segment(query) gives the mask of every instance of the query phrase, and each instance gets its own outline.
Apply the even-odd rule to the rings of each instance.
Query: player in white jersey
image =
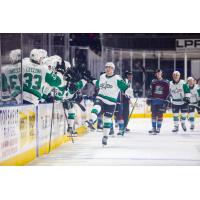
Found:
[[[44,59],[43,59],[42,63],[43,65],[48,67],[48,68],[51,73],[48,73],[46,77],[45,78],[45,82],[43,86],[42,87],[42,95],[41,102],[47,101],[45,102],[50,102],[52,101],[52,97],[56,97],[54,96],[60,93],[60,88],[64,87],[66,83],[65,82],[62,73],[57,71],[56,67],[62,63],[62,59],[60,56],[56,55],[48,57]],[[57,81],[54,80],[58,79],[57,80]],[[56,81],[56,85],[55,83]],[[50,95],[51,94],[53,95]]]
[[[186,117],[188,110],[188,105],[190,101],[190,92],[189,88],[187,84],[184,80],[180,79],[180,72],[178,71],[174,71],[172,75],[174,80],[170,81],[170,91],[172,106],[173,117],[174,123],[174,130],[173,128],[172,132],[178,132],[179,128],[179,111],[181,114],[181,125],[184,131],[186,131],[186,124],[185,126]]]
[[[63,102],[63,106],[66,112],[66,114],[68,125],[68,132],[69,132],[74,135],[76,134],[74,126],[75,122],[76,113],[75,112],[74,104],[74,100],[72,100],[77,92],[79,90],[83,88],[87,82],[87,81],[83,80],[83,79],[75,83],[70,82],[65,80],[64,75],[71,67],[70,63],[67,61],[62,60],[61,56],[54,55],[43,60],[43,64],[47,65],[61,80],[61,84],[57,86],[53,85],[52,86],[52,82],[48,83],[47,81],[43,89],[43,96],[42,96],[44,100],[48,100],[49,95],[52,92],[51,96],[57,102]],[[56,91],[54,92],[51,91]]]
[[[43,94],[43,90],[45,89],[43,87],[47,82],[50,86],[57,87],[61,84],[62,81],[51,69],[49,69],[47,65],[42,64],[42,60],[46,58],[47,57],[47,53],[45,50],[41,49],[33,49],[30,54],[30,58],[25,58],[23,61],[23,103],[28,104],[38,104]]]
[[[17,102],[18,104],[21,103],[21,82],[20,84],[21,76],[21,51],[20,49],[16,49],[11,51],[10,50],[9,56],[10,64],[2,66],[1,70],[2,76],[2,97],[4,101],[8,101],[13,100]]]
[[[194,78],[192,77],[188,77],[188,84],[190,91],[191,94],[189,108],[189,114],[190,128],[192,131],[195,127],[195,110],[197,109],[198,112],[200,112],[200,109],[198,109],[198,106],[200,106],[200,88],[195,82]]]
[[[92,124],[96,122],[98,114],[101,112],[104,114],[104,124],[102,143],[103,145],[107,145],[108,134],[109,134],[112,123],[111,119],[115,110],[116,105],[118,96],[120,91],[123,91],[127,96],[132,98],[133,96],[133,91],[122,79],[119,75],[114,74],[115,67],[114,63],[110,62],[107,62],[105,66],[105,73],[100,76],[99,80],[96,80],[93,82],[99,89],[94,105],[94,106],[91,112],[91,119],[88,121],[86,121],[87,126],[91,128],[92,128]]]
[[[76,116],[75,107],[75,103],[77,103],[75,97],[79,90],[81,90],[86,84],[88,82],[83,79],[80,80],[75,82],[68,80],[65,81],[65,83],[64,87],[59,87],[59,90],[57,94],[56,98],[62,100],[63,102],[63,106],[65,110],[67,113],[68,130],[69,133],[74,136],[78,133],[75,132],[75,122]],[[66,72],[67,74],[68,70],[71,70],[71,64],[67,61],[63,61],[65,62],[61,64],[63,65],[57,66],[57,70],[66,75]],[[64,64],[64,68],[63,66]]]

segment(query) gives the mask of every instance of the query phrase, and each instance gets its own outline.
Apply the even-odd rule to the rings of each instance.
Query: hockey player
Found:
[[[118,126],[116,128],[118,127],[119,129],[119,133],[118,131],[117,135],[122,135],[123,137],[124,133],[124,127],[123,112],[122,96],[122,94],[120,91],[119,93],[116,104],[116,108],[114,114],[115,120],[115,125],[117,124]],[[114,131],[113,122],[114,120],[112,120],[112,123],[109,135],[114,135]]]
[[[167,106],[167,100],[169,96],[169,81],[165,79],[163,79],[163,74],[162,70],[158,69],[157,69],[155,73],[155,76],[156,78],[152,80],[150,87],[151,91],[150,97],[147,100],[147,104],[151,106],[151,110],[152,114],[151,116],[152,120],[152,130],[149,131],[149,133],[155,135],[160,133],[160,131],[162,124],[163,118],[163,114],[166,110]]]
[[[51,102],[54,100],[60,100],[59,97],[60,95],[63,96],[64,91],[63,91],[66,83],[65,83],[62,70],[66,71],[63,69],[59,68],[59,72],[57,69],[57,66],[61,66],[62,62],[62,58],[60,56],[56,55],[53,56],[48,57],[44,59],[43,58],[42,64],[46,66],[48,66],[48,68],[51,73],[48,73],[46,77],[45,75],[45,83],[42,88],[42,93],[43,91],[42,97],[40,101],[43,102]],[[56,82],[58,82],[55,85],[54,81],[57,80]],[[52,80],[52,76],[53,78],[55,80]]]
[[[20,84],[21,76],[21,51],[20,49],[17,49],[10,51],[9,56],[10,64],[6,65],[5,65],[1,68],[2,76],[2,98],[5,100],[3,101],[13,100],[17,102],[18,104],[21,103],[21,82]]]
[[[185,126],[186,117],[188,110],[188,105],[190,101],[190,90],[188,86],[185,82],[184,80],[180,79],[180,72],[178,71],[174,71],[172,75],[174,80],[170,81],[170,93],[172,100],[171,99],[173,116],[174,124],[174,130],[173,128],[172,132],[178,132],[179,130],[179,112],[181,112],[181,125],[184,131],[186,131],[186,124]]]
[[[122,94],[122,101],[123,107],[122,111],[123,113],[123,117],[122,115],[124,122],[125,132],[129,132],[130,131],[127,127],[128,123],[129,111],[130,113],[129,108],[130,98],[128,97],[124,94]],[[127,85],[132,88],[132,78],[133,80],[132,72],[130,71],[126,71],[125,74],[124,80]]]
[[[76,115],[75,111],[74,104],[77,100],[77,96],[76,96],[79,90],[80,90],[85,86],[87,82],[83,79],[80,80],[76,82],[70,81],[70,79],[66,80],[64,80],[64,73],[65,75],[67,69],[68,71],[71,67],[70,63],[66,61],[62,61],[61,57],[57,56],[52,56],[48,59],[44,60],[44,63],[48,64],[51,68],[53,68],[54,73],[62,79],[62,83],[57,87],[52,87],[48,85],[45,86],[47,87],[43,90],[46,92],[45,95],[46,97],[49,96],[49,92],[54,88],[55,92],[54,100],[63,102],[64,111],[66,114],[68,125],[68,133],[69,131],[72,136],[76,135],[75,128],[75,119]],[[70,74],[67,75],[70,76]],[[44,98],[44,93],[43,96]]]
[[[197,109],[198,112],[200,112],[200,109],[197,108],[200,106],[200,89],[198,85],[194,83],[196,82],[195,81],[193,77],[188,77],[187,82],[188,80],[188,84],[190,91],[191,95],[190,99],[189,110],[189,114],[190,128],[192,131],[195,127],[195,110]]]
[[[61,78],[56,75],[52,70],[53,69],[49,69],[47,65],[41,63],[47,57],[47,53],[45,50],[41,49],[33,49],[30,54],[30,58],[25,58],[23,61],[23,103],[28,104],[38,104],[43,95],[45,83],[46,83],[53,87],[58,87],[61,83],[62,82]]]
[[[68,130],[71,134],[76,135],[75,128],[75,119],[76,115],[75,110],[75,103],[78,103],[79,107],[81,105],[79,104],[82,99],[79,95],[78,97],[78,91],[82,89],[87,83],[87,81],[83,79],[81,79],[81,80],[75,83],[70,83],[68,89],[67,87],[63,97],[64,103],[64,108],[67,110],[68,114]],[[78,98],[80,99],[77,99]]]
[[[115,110],[118,95],[120,90],[124,92],[125,92],[126,96],[133,97],[133,90],[130,88],[128,86],[122,79],[119,75],[114,74],[115,67],[114,63],[110,62],[107,62],[105,66],[105,73],[100,76],[99,80],[92,81],[98,88],[99,86],[99,91],[95,101],[94,106],[91,112],[91,119],[88,121],[86,121],[87,126],[92,129],[92,125],[96,122],[97,118],[97,115],[101,112],[101,110],[104,115],[104,120],[102,144],[107,146],[108,133],[109,135],[112,120],[111,119]]]

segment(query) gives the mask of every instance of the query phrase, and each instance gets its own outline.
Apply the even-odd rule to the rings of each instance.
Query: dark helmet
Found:
[[[156,69],[155,72],[155,74],[159,72],[163,72],[162,73],[164,72],[160,69]]]

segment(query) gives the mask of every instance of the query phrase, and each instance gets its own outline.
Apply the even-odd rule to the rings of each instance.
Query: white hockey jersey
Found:
[[[11,64],[2,66],[1,70],[2,80],[2,98],[5,100],[10,100],[14,99],[18,102],[16,103],[20,103],[21,97],[21,86],[20,82],[21,78],[21,62],[19,62],[15,64]]]
[[[195,83],[194,87],[187,86],[190,88],[191,97],[190,98],[190,103],[193,104],[197,104],[198,102],[199,100],[200,102],[200,87],[196,84]]]
[[[50,70],[49,70],[47,65],[42,65],[35,63],[32,62],[29,58],[25,58],[23,61],[23,100],[25,100],[29,102],[34,104],[38,104],[40,99],[41,99],[43,92],[43,88],[47,82],[50,86],[54,86],[57,87],[61,84],[62,80],[55,74]]]
[[[96,98],[101,100],[106,104],[110,105],[114,105],[116,104],[119,92],[122,91],[126,93],[127,95],[132,97],[131,94],[131,92],[133,96],[133,92],[132,90],[122,79],[119,75],[114,75],[110,77],[109,78],[106,74],[102,74],[98,80],[93,81],[93,83],[100,89]]]
[[[184,102],[184,97],[190,97],[190,91],[188,86],[185,82],[184,80],[181,80],[177,83],[176,83],[172,81],[170,81],[170,93],[172,97],[172,104],[177,105],[182,105],[186,102]]]

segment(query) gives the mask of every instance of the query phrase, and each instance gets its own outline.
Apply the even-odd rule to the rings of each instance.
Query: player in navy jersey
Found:
[[[167,104],[168,104],[169,90],[169,81],[165,79],[163,79],[163,74],[162,70],[158,69],[157,69],[155,73],[156,78],[152,80],[150,87],[151,91],[151,93],[148,99],[147,100],[147,104],[151,106],[152,118],[152,130],[149,131],[150,134],[154,134],[155,135],[159,133],[162,125],[163,117],[163,113],[166,112]]]

